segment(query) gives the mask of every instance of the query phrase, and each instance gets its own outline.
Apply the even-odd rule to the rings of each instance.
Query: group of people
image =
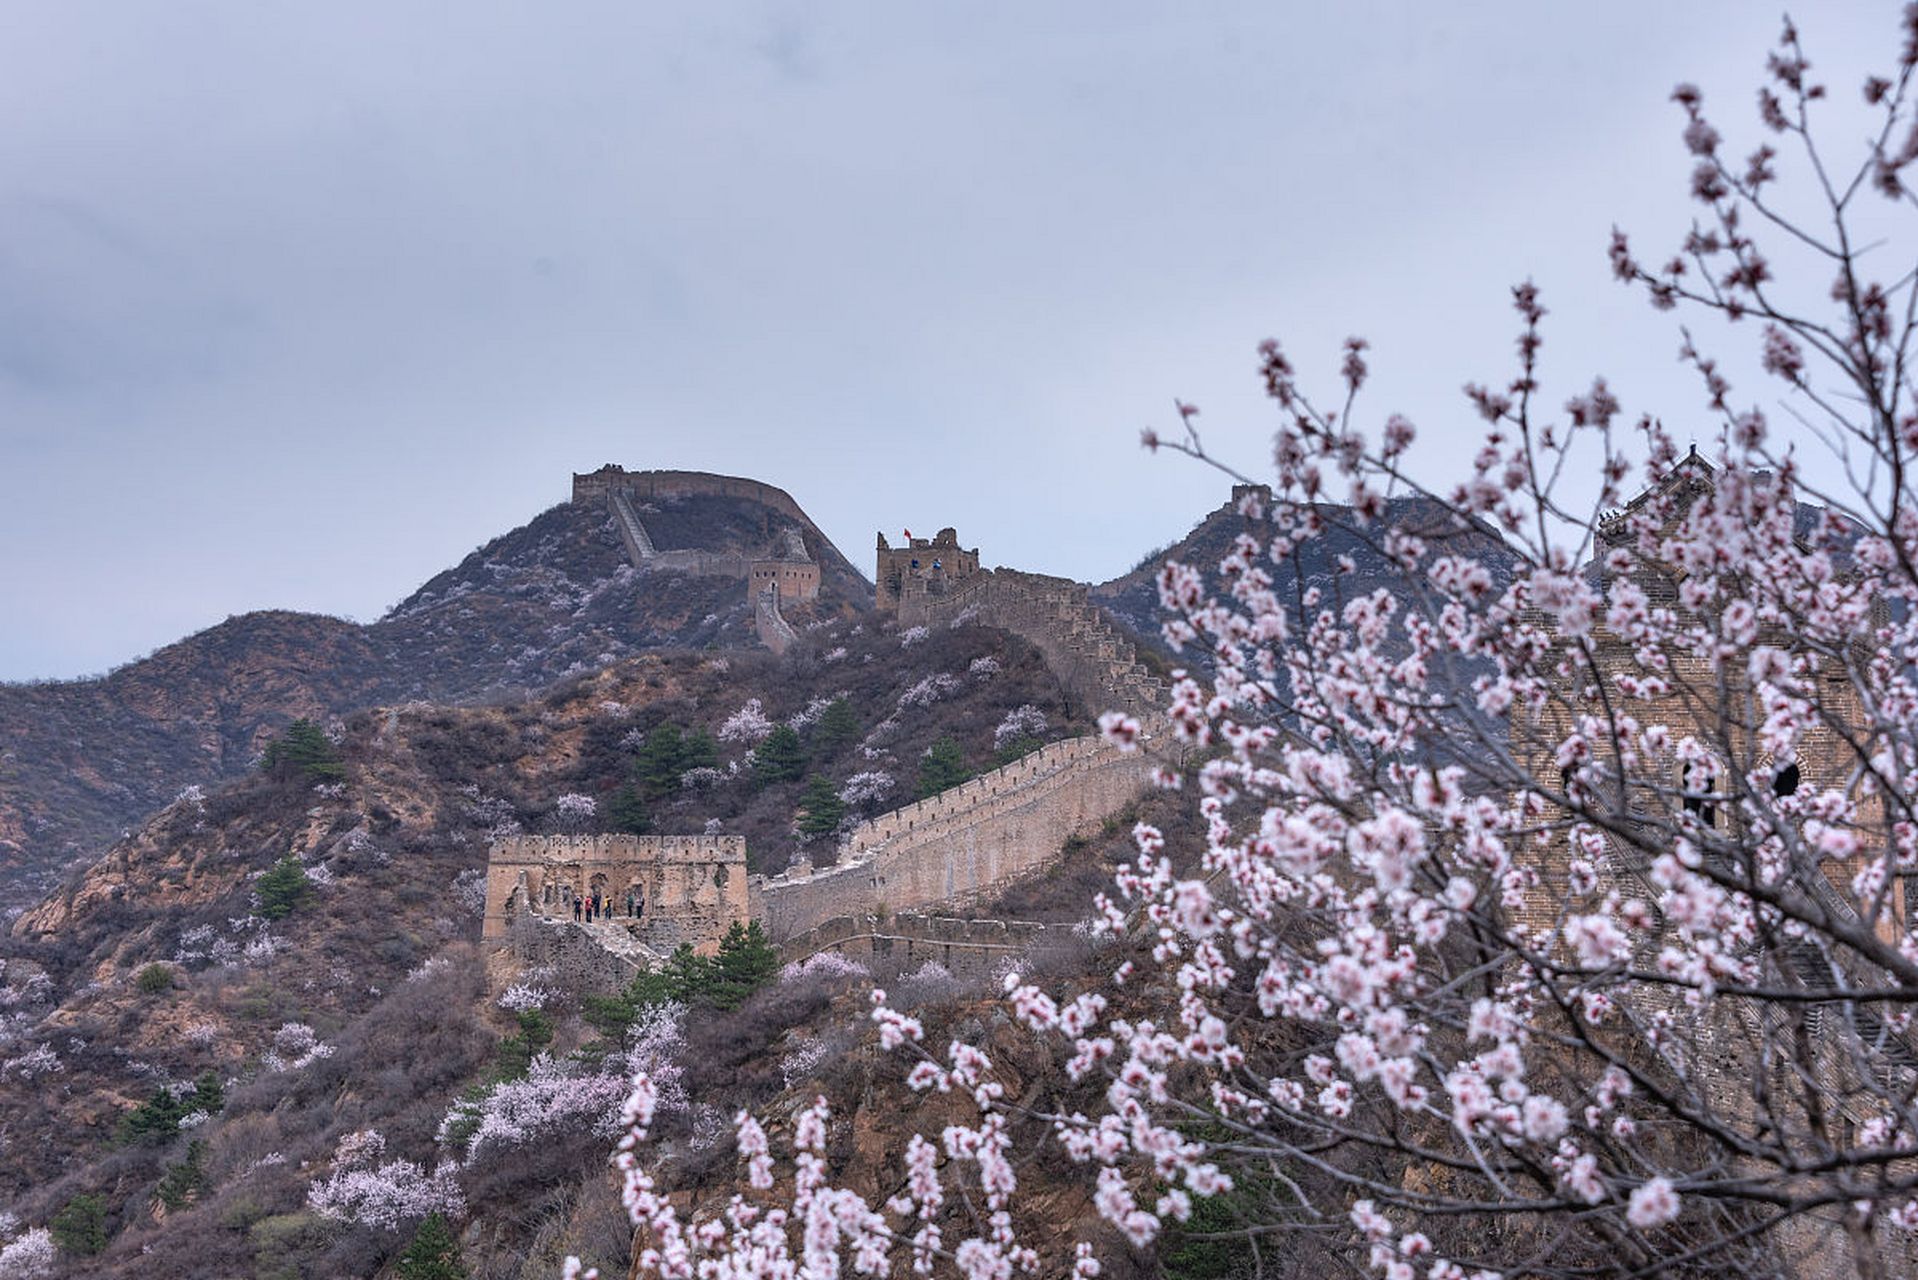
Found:
[[[598,920],[614,918],[618,910],[618,904],[612,895],[603,895],[595,890],[590,896],[570,895],[573,918],[577,922],[593,922]],[[629,890],[624,899],[625,917],[631,919],[638,919],[643,909],[643,902],[635,892]]]

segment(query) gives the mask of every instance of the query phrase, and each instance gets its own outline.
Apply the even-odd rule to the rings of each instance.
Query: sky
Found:
[[[874,532],[954,526],[985,562],[1100,581],[1176,538],[1227,495],[1216,471],[1138,447],[1140,429],[1173,427],[1175,397],[1199,404],[1207,446],[1251,474],[1266,467],[1274,415],[1255,374],[1258,341],[1279,337],[1311,383],[1331,388],[1348,334],[1373,343],[1360,425],[1406,413],[1437,478],[1468,455],[1479,430],[1459,386],[1511,376],[1510,284],[1530,278],[1545,291],[1547,395],[1560,402],[1604,372],[1629,412],[1703,421],[1700,395],[1675,361],[1678,323],[1611,281],[1604,248],[1615,224],[1654,252],[1674,246],[1691,218],[1674,83],[1697,82],[1741,155],[1759,137],[1750,104],[1778,16],[1754,3],[1127,3],[407,3],[20,2],[0,7],[0,680],[74,676],[105,670],[240,611],[284,607],[372,620],[438,570],[569,496],[570,474],[607,463],[747,475],[786,488],[856,564],[870,573]],[[1822,2],[1802,18],[1811,59],[1844,100],[1895,52],[1897,4]]]

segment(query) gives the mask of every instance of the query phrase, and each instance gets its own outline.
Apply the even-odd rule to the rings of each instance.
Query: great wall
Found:
[[[802,862],[773,877],[746,876],[744,842],[737,837],[519,836],[496,842],[489,857],[483,941],[522,964],[553,964],[592,986],[616,983],[685,942],[710,951],[733,920],[758,919],[789,959],[828,949],[857,953],[885,967],[927,955],[970,972],[1044,936],[1042,925],[926,914],[975,907],[1018,880],[1040,873],[1059,857],[1069,838],[1095,830],[1138,798],[1167,736],[1157,732],[1166,691],[1123,636],[1070,580],[1003,569],[985,570],[949,529],[897,548],[878,537],[878,605],[905,626],[991,625],[1017,635],[1036,646],[1082,717],[1121,709],[1147,725],[1147,752],[1123,752],[1096,734],[1059,741],[938,795],[877,816],[844,834],[829,867]],[[574,502],[606,505],[635,566],[745,579],[761,641],[781,653],[797,639],[778,603],[818,592],[819,566],[796,531],[766,558],[656,550],[634,502],[697,494],[741,498],[765,504],[824,540],[788,494],[755,481],[685,472],[629,472],[610,466],[573,478]],[[570,898],[597,892],[615,905],[612,918],[588,924],[571,920]],[[621,913],[630,893],[640,910]]]

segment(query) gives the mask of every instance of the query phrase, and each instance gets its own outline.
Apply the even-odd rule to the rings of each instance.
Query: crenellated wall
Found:
[[[1058,742],[951,790],[863,823],[841,841],[836,865],[816,870],[804,863],[779,876],[754,882],[752,909],[776,941],[792,938],[834,917],[975,903],[1055,860],[1068,838],[1093,831],[1136,799],[1149,783],[1150,761],[1141,753],[1125,754],[1096,736]]]
[[[1139,662],[1136,648],[1088,598],[1086,587],[1072,580],[999,568],[968,576],[941,592],[909,592],[898,601],[901,625],[949,626],[967,620],[1011,631],[1035,645],[1083,713],[1092,716],[1119,709],[1143,720],[1161,714],[1166,706],[1167,687]]]
[[[1083,938],[1071,927],[1029,922],[905,913],[885,916],[871,914],[834,917],[780,945],[781,956],[787,963],[802,962],[824,951],[837,952],[864,965],[876,980],[887,982],[916,971],[929,962],[939,964],[960,980],[989,980],[1038,951],[1085,945]]]

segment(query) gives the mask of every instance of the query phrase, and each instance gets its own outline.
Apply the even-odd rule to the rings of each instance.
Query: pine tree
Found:
[[[806,755],[797,733],[789,726],[781,724],[754,750],[754,778],[763,785],[783,781],[794,780],[802,776],[806,763]]]
[[[646,799],[657,799],[671,794],[678,789],[680,776],[683,771],[681,763],[684,747],[682,730],[676,724],[664,723],[650,731],[635,760],[633,770],[634,780]]]
[[[258,878],[255,887],[260,903],[259,914],[269,920],[283,919],[299,907],[311,891],[310,883],[299,861],[289,854]]]
[[[813,740],[820,755],[829,755],[857,740],[861,732],[861,726],[857,716],[847,699],[842,697],[835,699],[826,707],[813,731]]]
[[[399,1259],[396,1271],[399,1280],[466,1280],[468,1274],[463,1265],[457,1239],[442,1214],[434,1212],[422,1222],[411,1243]]]
[[[646,834],[651,828],[651,816],[644,797],[636,784],[630,782],[618,790],[606,806],[607,819],[614,830],[636,835]]]
[[[333,781],[345,776],[345,768],[337,748],[316,723],[303,717],[290,724],[282,736],[269,744],[263,756],[262,766],[269,775],[281,782],[298,780],[313,782]]]
[[[100,1252],[108,1245],[105,1196],[95,1194],[74,1196],[48,1224],[55,1241],[64,1252],[80,1256],[89,1256]]]
[[[735,1009],[777,973],[780,966],[777,952],[767,939],[758,921],[745,925],[735,920],[720,943],[716,963],[717,974],[709,997],[711,1003],[722,1009]]]
[[[846,805],[839,797],[832,781],[824,776],[815,774],[809,781],[799,803],[798,830],[810,838],[829,834],[836,829],[846,813]]]
[[[921,799],[928,798],[963,783],[972,776],[962,749],[956,739],[948,735],[936,740],[921,759],[917,793]]]

